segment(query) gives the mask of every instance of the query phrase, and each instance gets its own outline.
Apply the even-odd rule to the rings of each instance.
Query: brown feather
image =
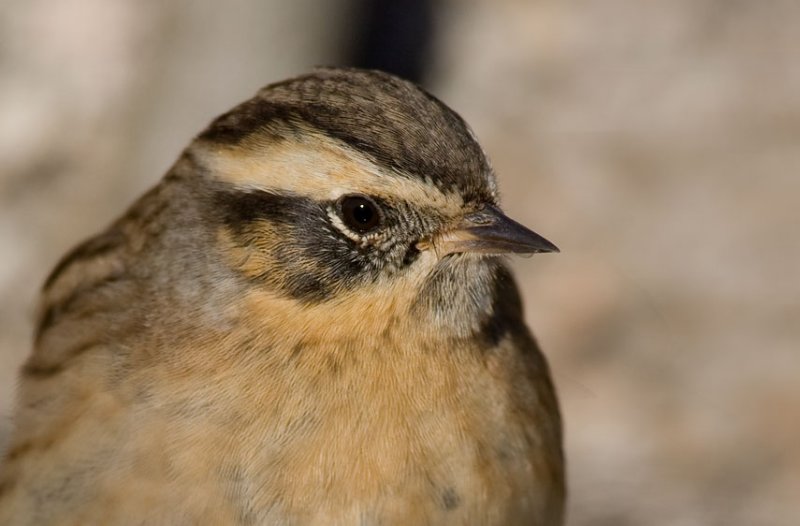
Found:
[[[560,416],[546,362],[524,324],[517,286],[499,258],[464,254],[439,259],[433,251],[417,251],[415,242],[475,207],[496,202],[494,179],[478,145],[456,113],[408,83],[378,73],[326,70],[264,89],[256,98],[218,120],[190,146],[162,182],[105,231],[77,248],[57,266],[44,288],[34,351],[22,371],[15,431],[0,472],[0,524],[481,524],[560,525],[565,493]],[[385,206],[386,228],[365,238],[346,230],[332,203],[345,193],[365,193]],[[370,114],[378,115],[370,126],[360,129]],[[438,148],[408,143],[427,140]]]

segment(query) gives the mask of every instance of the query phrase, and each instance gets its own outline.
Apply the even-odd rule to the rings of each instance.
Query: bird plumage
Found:
[[[379,72],[326,69],[269,86],[215,121],[191,143],[159,185],[138,200],[122,218],[63,258],[44,286],[33,353],[22,369],[15,431],[0,472],[0,522],[4,524],[502,524],[560,524],[563,516],[564,480],[560,417],[546,362],[524,323],[519,293],[501,257],[484,254],[526,238],[529,252],[550,250],[551,245],[498,214],[496,182],[485,155],[462,119],[438,100],[409,83]],[[495,220],[505,229],[485,230]],[[476,242],[488,249],[471,253]],[[445,240],[443,232],[463,233]]]

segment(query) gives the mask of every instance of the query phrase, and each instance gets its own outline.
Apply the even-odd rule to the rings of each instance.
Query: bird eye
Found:
[[[357,232],[362,234],[374,229],[380,224],[380,212],[376,204],[366,197],[357,195],[349,195],[342,198],[340,202],[340,209],[342,219],[347,226]]]

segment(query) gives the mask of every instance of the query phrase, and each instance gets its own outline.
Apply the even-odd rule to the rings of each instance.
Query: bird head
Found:
[[[557,251],[555,245],[504,215],[498,206],[495,177],[485,155],[466,123],[442,102],[411,83],[381,72],[346,69],[324,69],[266,87],[251,99],[216,119],[186,151],[205,176],[212,190],[209,205],[216,241],[230,269],[251,284],[266,316],[290,312],[296,319],[319,319],[346,332],[361,324],[374,328],[411,311],[441,327],[492,309],[481,297],[491,295],[500,274],[509,279],[493,255]]]

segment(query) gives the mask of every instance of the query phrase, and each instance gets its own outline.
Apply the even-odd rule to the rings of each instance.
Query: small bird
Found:
[[[501,213],[495,177],[485,155],[463,118],[434,97],[407,81],[376,71],[329,68],[273,84],[212,122],[185,150],[163,179],[105,231],[80,245],[61,260],[43,286],[33,352],[21,370],[14,431],[0,468],[0,525],[255,524],[282,525],[557,525],[563,523],[565,487],[560,414],[546,362],[524,322],[519,292],[502,255],[558,251],[552,243]]]

